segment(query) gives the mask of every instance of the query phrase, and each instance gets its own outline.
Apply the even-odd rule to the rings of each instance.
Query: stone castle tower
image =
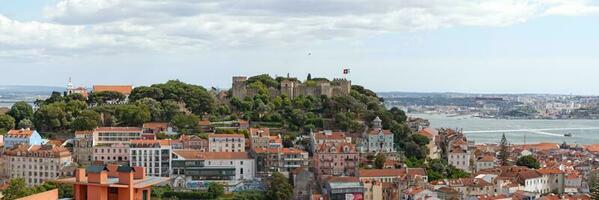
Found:
[[[295,78],[286,77],[288,78],[280,80],[280,84],[278,88],[270,87],[269,91],[272,97],[280,95],[285,95],[292,98],[300,96],[321,96],[323,95],[328,97],[349,95],[351,88],[351,81],[344,79],[333,79],[333,81],[320,80],[315,83],[309,84],[302,83]],[[234,76],[232,79],[232,96],[241,99],[247,97],[255,96],[256,92],[247,88],[247,77],[243,76]]]

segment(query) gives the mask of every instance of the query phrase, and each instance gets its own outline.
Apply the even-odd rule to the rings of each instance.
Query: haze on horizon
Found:
[[[250,1],[224,0],[212,1],[162,0],[0,0],[0,85],[35,85],[64,86],[70,76],[75,84],[89,87],[94,84],[122,84],[145,85],[176,79],[209,87],[228,88],[234,75],[255,75],[265,73],[282,76],[288,74],[304,79],[309,72],[314,77],[342,77],[342,68],[351,68],[351,74],[347,77],[356,83],[378,91],[494,93],[535,93],[599,95],[599,54],[597,50],[599,30],[599,2],[587,0],[533,0],[443,1],[383,0],[377,1],[355,0],[336,1],[331,0],[278,1],[272,0]]]

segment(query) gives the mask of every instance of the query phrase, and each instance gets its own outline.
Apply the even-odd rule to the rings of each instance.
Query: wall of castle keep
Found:
[[[318,81],[315,86],[311,85],[309,86],[296,80],[282,80],[280,84],[279,88],[269,88],[270,97],[275,97],[281,95],[285,95],[289,97],[294,98],[301,96],[312,96],[316,97],[324,95],[328,97],[349,95],[351,88],[351,81],[344,79],[334,79],[330,82],[324,81]],[[246,82],[248,77],[242,76],[234,76],[231,91],[232,89],[232,96],[241,99],[254,96],[258,93],[255,89],[247,88]]]

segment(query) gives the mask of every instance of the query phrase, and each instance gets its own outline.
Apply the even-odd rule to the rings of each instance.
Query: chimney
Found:
[[[83,182],[87,181],[87,177],[85,175],[86,172],[85,168],[79,168],[75,169],[75,178],[76,182]]]
[[[134,169],[134,179],[145,179],[145,169],[142,167],[137,166],[133,167]]]

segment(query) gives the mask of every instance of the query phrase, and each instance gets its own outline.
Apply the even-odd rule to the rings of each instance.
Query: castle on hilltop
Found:
[[[331,81],[324,79],[320,79],[310,80],[303,83],[296,78],[287,77],[280,80],[278,89],[273,87],[268,88],[270,96],[273,97],[284,95],[288,97],[293,98],[300,96],[312,96],[316,97],[324,95],[328,97],[349,95],[351,88],[351,81],[344,79],[334,79]],[[248,79],[244,76],[234,76],[232,79],[232,96],[241,99],[247,97],[252,97],[259,93],[256,89],[250,88],[246,82]]]

